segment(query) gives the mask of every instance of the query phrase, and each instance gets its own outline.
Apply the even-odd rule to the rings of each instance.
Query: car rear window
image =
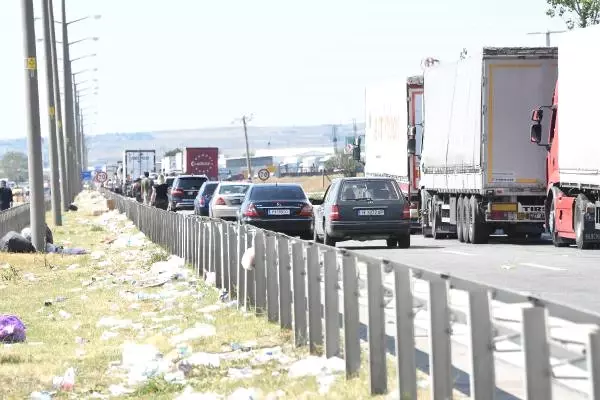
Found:
[[[206,195],[212,195],[218,185],[218,183],[207,183],[204,185],[203,194]]]
[[[305,200],[306,196],[301,187],[297,186],[254,186],[250,195],[251,200],[257,201],[276,200]]]
[[[179,189],[190,190],[198,190],[204,183],[208,179],[204,178],[179,178],[178,185]]]
[[[249,185],[235,184],[228,184],[224,185],[221,185],[219,189],[219,194],[227,195],[230,194],[241,194],[239,195],[245,194],[249,187]]]
[[[352,180],[351,181],[347,181],[342,184],[340,199],[343,201],[348,201],[364,199],[379,200],[399,200],[400,197],[396,186],[392,180]]]

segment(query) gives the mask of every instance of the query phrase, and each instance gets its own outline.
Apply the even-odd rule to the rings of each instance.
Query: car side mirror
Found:
[[[530,141],[533,143],[540,144],[541,142],[542,128],[541,124],[537,123],[533,125],[532,125],[530,129]]]

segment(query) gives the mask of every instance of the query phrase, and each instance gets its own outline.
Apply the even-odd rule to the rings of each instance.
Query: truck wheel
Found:
[[[438,210],[438,200],[439,200],[438,196],[434,196],[432,200],[432,209],[431,213],[432,217],[432,227],[431,229],[432,233],[432,237],[436,240],[443,238],[441,234],[437,232],[441,224],[441,216]]]
[[[463,198],[462,209],[463,216],[462,221],[462,226],[464,242],[467,243],[471,243],[472,240],[471,235],[471,226],[472,214],[470,198],[466,197]]]
[[[575,204],[574,211],[573,215],[574,223],[573,223],[576,236],[576,244],[577,248],[582,250],[592,248],[591,243],[586,243],[584,240],[584,215],[586,211],[586,206],[589,201],[587,197],[583,194],[579,194],[576,199]]]
[[[421,228],[423,237],[428,238],[432,238],[432,229],[430,225],[431,223],[431,198],[427,194],[427,192],[423,191],[421,193],[421,204],[423,208],[421,211]],[[426,211],[424,207],[429,207]]]
[[[469,234],[470,239],[471,243],[476,244],[480,244],[488,242],[489,236],[483,218],[480,207],[480,201],[474,196],[470,197],[471,215]]]
[[[465,242],[465,239],[463,230],[463,226],[464,212],[463,207],[464,197],[460,196],[457,201],[456,206],[456,222],[457,238],[459,242]]]
[[[565,247],[569,245],[569,244],[564,238],[560,237],[556,229],[556,223],[555,216],[556,212],[555,207],[555,201],[553,197],[550,208],[549,219],[549,228],[552,238],[553,245],[556,247]]]

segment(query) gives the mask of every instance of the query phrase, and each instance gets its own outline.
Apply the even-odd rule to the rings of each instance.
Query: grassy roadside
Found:
[[[80,256],[2,254],[0,265],[0,313],[16,314],[27,326],[27,342],[0,346],[0,399],[28,398],[32,392],[50,392],[57,398],[101,398],[113,394],[132,399],[173,399],[184,391],[200,393],[209,392],[226,395],[251,389],[262,398],[318,399],[349,399],[386,398],[386,396],[369,397],[368,356],[364,356],[361,377],[347,382],[341,373],[323,373],[318,376],[289,376],[292,370],[298,371],[300,361],[312,372],[320,367],[316,360],[308,358],[307,350],[292,348],[290,333],[263,319],[236,310],[231,303],[219,299],[219,293],[191,274],[180,274],[177,279],[155,288],[140,287],[153,263],[167,260],[168,256],[163,250],[143,239],[133,225],[114,211],[94,218],[89,211],[99,207],[93,201],[81,199],[79,212],[65,214],[63,227],[53,228],[56,243],[89,249],[91,254]],[[161,353],[162,357],[141,363],[144,377],[140,379],[140,362],[133,368],[123,368],[124,354],[133,345],[147,345]],[[71,366],[76,371],[73,393],[53,389],[53,377],[62,376]],[[390,363],[390,392],[394,389],[394,369]],[[160,373],[148,373],[148,365],[156,365]],[[331,387],[326,394],[318,391],[329,383]],[[147,354],[136,353],[129,357],[143,359]],[[418,398],[429,398],[425,388]]]

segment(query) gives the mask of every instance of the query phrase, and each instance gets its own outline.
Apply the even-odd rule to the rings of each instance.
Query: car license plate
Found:
[[[193,191],[187,191],[185,192],[189,195],[194,195],[195,192]]]
[[[358,215],[361,216],[383,216],[384,214],[384,210],[382,209],[365,209],[361,210],[358,210]]]
[[[241,200],[239,199],[233,199],[229,201],[231,202],[230,203],[233,205],[241,204]]]
[[[271,209],[267,211],[269,215],[290,215],[290,210],[288,209]]]

